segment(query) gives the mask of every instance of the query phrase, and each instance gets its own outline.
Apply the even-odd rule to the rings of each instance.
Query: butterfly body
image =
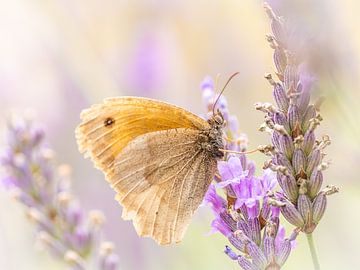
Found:
[[[131,97],[108,98],[104,103],[92,106],[81,114],[82,122],[75,131],[80,151],[92,159],[96,167],[103,171],[108,181],[117,194],[116,199],[124,207],[122,217],[127,220],[133,220],[136,231],[141,236],[153,237],[159,244],[168,244],[181,241],[195,211],[201,203],[217,169],[217,161],[223,157],[223,153],[219,150],[223,148],[223,130],[224,121],[221,114],[217,113],[207,121],[181,108],[162,102],[150,99]]]

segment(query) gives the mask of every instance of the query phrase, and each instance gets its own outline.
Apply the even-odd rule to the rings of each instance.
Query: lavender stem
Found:
[[[315,270],[320,270],[320,266],[318,258],[316,251],[314,242],[312,233],[308,234],[306,234],[310,251],[314,267]]]

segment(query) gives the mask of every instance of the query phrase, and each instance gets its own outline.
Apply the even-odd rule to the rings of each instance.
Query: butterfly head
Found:
[[[213,127],[219,128],[223,128],[225,121],[223,116],[220,110],[217,110],[213,115],[208,121],[209,124]]]
[[[205,131],[204,132],[204,140],[202,144],[202,148],[206,149],[212,156],[218,159],[220,159],[223,157],[223,153],[218,149],[222,149],[224,147],[223,142],[223,136],[224,118],[222,114],[218,109],[217,111],[209,120],[208,118],[208,122],[210,125],[210,129]]]

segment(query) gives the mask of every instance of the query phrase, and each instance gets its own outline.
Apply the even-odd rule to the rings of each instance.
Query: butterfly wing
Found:
[[[162,102],[144,98],[124,97],[107,99],[104,103],[95,105],[81,113],[82,122],[75,131],[80,151],[92,159],[96,167],[102,170],[105,174],[107,179],[118,193],[117,198],[124,207],[123,217],[127,219],[133,219],[135,227],[139,235],[153,237],[159,244],[166,244],[180,241],[190,221],[191,216],[201,202],[215,171],[217,161],[207,156],[204,152],[199,150],[196,141],[200,131],[209,128],[209,124],[199,117],[181,108]]]
[[[202,201],[216,170],[216,160],[200,148],[196,141],[200,131],[182,128],[148,133],[140,136],[129,143],[115,160],[115,172],[114,177],[110,179],[112,187],[116,190],[117,194],[116,198],[124,208],[123,219],[132,219],[137,232],[141,236],[153,237],[160,244],[168,244],[181,241],[195,211]]]
[[[90,108],[83,111],[81,114],[82,123],[76,128],[76,136],[80,151],[92,159],[96,167],[104,171],[106,175],[113,173],[114,166],[113,165],[114,159],[129,142],[138,136],[150,132],[178,128],[186,128],[199,130],[208,128],[209,124],[204,120],[197,116],[183,109],[167,103],[145,98],[133,97],[119,97],[106,99],[103,103],[94,105]]]

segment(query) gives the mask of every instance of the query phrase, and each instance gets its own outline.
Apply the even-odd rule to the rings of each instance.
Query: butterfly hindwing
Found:
[[[133,219],[135,227],[139,235],[152,237],[160,244],[168,244],[181,241],[194,212],[198,208],[215,172],[216,166],[216,160],[210,156],[197,145],[196,141],[199,135],[199,131],[182,128],[148,133],[140,136],[129,143],[115,160],[115,173],[110,181],[112,186],[117,191],[117,199],[124,208],[123,213],[123,219]]]

